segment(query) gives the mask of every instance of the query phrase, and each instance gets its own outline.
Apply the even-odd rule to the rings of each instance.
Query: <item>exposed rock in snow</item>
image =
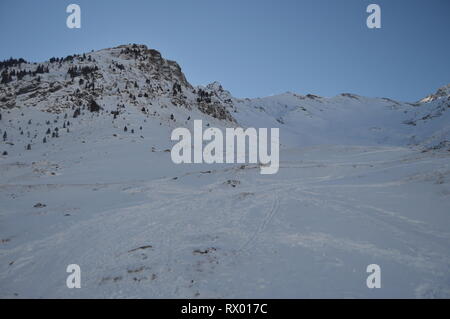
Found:
[[[436,93],[430,95],[426,97],[419,102],[423,103],[426,103],[434,101],[441,98],[447,98],[447,100],[450,96],[450,84],[447,85],[442,87],[437,90]]]
[[[228,110],[229,105],[221,103],[221,99],[212,99],[201,97],[186,79],[179,66],[176,62],[164,59],[159,52],[142,45],[123,45],[109,49],[57,59],[53,58],[49,61],[38,64],[22,62],[9,66],[4,66],[0,71],[7,75],[8,80],[0,86],[0,108],[25,107],[30,106],[53,113],[61,113],[69,109],[74,110],[79,107],[88,106],[92,100],[114,99],[116,104],[107,106],[107,110],[115,110],[116,105],[132,105],[136,107],[145,107],[151,104],[165,105],[170,104],[190,109],[195,107],[207,114],[220,119],[233,120]],[[17,76],[21,72],[25,72],[24,77]]]

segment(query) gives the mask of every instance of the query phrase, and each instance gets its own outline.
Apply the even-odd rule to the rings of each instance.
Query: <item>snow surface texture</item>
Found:
[[[417,103],[404,103],[385,98],[369,98],[348,94],[327,98],[289,93],[258,99],[236,99],[217,82],[204,87],[194,87],[188,83],[177,64],[162,58],[158,52],[139,45],[127,45],[40,64],[25,63],[6,67],[9,71],[31,71],[20,79],[13,76],[0,85],[0,165],[0,298],[7,298],[240,298],[307,298],[311,297],[332,298],[450,298],[450,133],[449,91],[447,87]],[[221,128],[233,126],[280,127],[280,171],[274,175],[261,175],[257,165],[173,164],[170,157],[172,129],[182,126],[192,128],[194,119],[202,119],[204,124]],[[367,289],[366,266],[374,263],[381,266],[382,289]],[[66,268],[70,263],[81,266],[81,289],[68,289]],[[92,70],[72,76],[67,72],[73,67],[89,66]],[[40,65],[49,71],[32,73]]]

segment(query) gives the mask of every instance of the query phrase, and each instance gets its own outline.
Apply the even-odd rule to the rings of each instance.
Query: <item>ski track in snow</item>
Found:
[[[382,151],[366,152],[367,160],[359,163],[358,147],[340,156],[339,162],[312,160],[306,165],[292,159],[281,163],[280,175],[264,177],[253,167],[186,171],[178,176],[158,178],[149,181],[139,180],[105,183],[46,183],[2,185],[2,197],[11,192],[25,202],[32,203],[27,197],[44,196],[43,203],[55,193],[97,190],[109,194],[121,193],[132,198],[130,202],[107,209],[101,207],[93,214],[84,213],[76,222],[66,223],[58,210],[62,207],[74,211],[84,211],[69,200],[52,208],[33,209],[31,204],[23,211],[1,211],[0,219],[9,225],[13,214],[27,214],[37,218],[31,211],[49,211],[39,216],[54,224],[42,227],[42,233],[32,224],[27,225],[29,240],[20,242],[21,233],[11,233],[10,241],[0,246],[0,284],[2,297],[214,297],[273,296],[274,292],[291,297],[337,297],[343,292],[333,291],[340,282],[347,297],[387,296],[448,297],[450,234],[446,225],[427,222],[421,212],[410,215],[414,207],[392,208],[382,199],[400,197],[406,203],[418,195],[412,187],[423,185],[411,177],[420,166],[421,174],[431,177],[440,167],[434,164],[445,163],[446,158],[419,158],[415,153],[402,150],[386,150],[401,153],[386,161],[369,159]],[[364,287],[365,265],[378,262],[384,270],[385,292],[378,295]],[[65,288],[65,266],[71,263],[81,264],[84,288],[76,291]],[[450,204],[426,184],[429,194],[418,194],[422,199],[432,196],[433,200],[441,200],[441,206],[435,208],[445,214]],[[279,276],[283,273],[292,274],[296,265],[306,273],[291,280]],[[347,284],[335,279],[345,273],[347,268],[359,273],[356,280],[347,274]],[[227,184],[227,179],[241,181],[235,188]],[[383,170],[387,171],[384,183],[379,176]],[[334,288],[326,289],[325,278]],[[447,189],[449,184],[435,185]],[[315,284],[313,278],[324,278]],[[382,193],[372,194],[378,187]]]

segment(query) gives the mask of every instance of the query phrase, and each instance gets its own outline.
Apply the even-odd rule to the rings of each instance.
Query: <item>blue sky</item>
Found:
[[[167,58],[178,61],[191,84],[205,84],[217,80],[237,97],[258,97],[290,91],[302,94],[311,93],[324,96],[331,96],[344,92],[351,92],[368,96],[382,96],[407,101],[415,101],[450,82],[450,1],[446,0],[271,0],[83,0],[41,0],[37,1],[0,0],[0,60],[12,57],[22,57],[31,61],[43,61],[51,57],[86,52],[127,43],[142,43],[158,50]],[[382,28],[377,30],[366,28],[366,6],[371,3],[380,4],[382,11]],[[71,3],[80,4],[82,12],[82,29],[67,29],[65,7]]]

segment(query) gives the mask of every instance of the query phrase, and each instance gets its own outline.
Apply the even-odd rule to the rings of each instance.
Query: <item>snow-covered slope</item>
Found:
[[[257,99],[236,99],[217,82],[203,87],[193,87],[187,80],[176,63],[166,60],[156,51],[141,45],[126,45],[37,64],[15,61],[0,64],[0,130],[0,219],[0,298],[42,297],[200,297],[450,297],[450,210],[449,93],[444,89],[417,103],[403,103],[384,98],[369,98],[348,94],[327,98],[289,93]],[[280,127],[281,158],[279,174],[263,176],[256,165],[173,164],[170,155],[172,129],[181,126],[191,128],[195,119],[203,119],[203,124],[222,128],[231,126]],[[366,287],[366,266],[375,263],[382,268],[382,289],[371,290]],[[79,263],[82,271],[82,289],[66,288],[66,266]]]
[[[393,145],[430,146],[434,143],[438,144],[443,141],[450,140],[450,95],[443,96],[439,99],[416,104],[399,102],[386,98],[368,98],[346,93],[330,98],[326,98],[310,95],[303,96],[291,93],[250,100],[238,100],[236,104],[238,110],[246,110],[233,115],[238,121],[250,125],[264,121],[269,127],[277,126],[283,129],[286,136],[284,143],[293,143],[298,146],[305,145],[330,144]]]

